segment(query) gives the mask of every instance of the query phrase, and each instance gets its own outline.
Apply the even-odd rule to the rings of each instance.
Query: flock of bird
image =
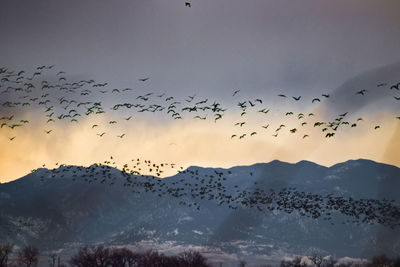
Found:
[[[121,185],[138,195],[150,192],[160,197],[169,196],[179,199],[179,204],[200,210],[202,205],[207,201],[214,201],[218,205],[223,205],[233,210],[239,209],[255,209],[264,213],[277,211],[290,214],[297,212],[300,216],[327,221],[334,225],[334,214],[342,214],[348,219],[341,222],[344,224],[359,224],[363,223],[384,225],[393,228],[400,226],[400,209],[393,200],[363,199],[355,199],[338,195],[329,194],[325,195],[299,191],[292,187],[274,188],[267,188],[263,183],[263,179],[252,172],[243,175],[245,179],[250,179],[251,183],[244,186],[236,183],[231,178],[238,174],[228,169],[204,169],[194,168],[184,169],[172,163],[154,163],[149,160],[133,159],[130,164],[125,164],[121,171],[111,166],[116,164],[112,156],[109,160],[86,167],[80,166],[68,166],[61,164],[56,168],[40,172],[42,181],[53,178],[64,178],[71,177],[73,181],[84,181],[88,183],[98,183],[111,185]],[[175,168],[179,171],[177,175],[169,178],[159,178],[152,175],[146,175],[141,172],[161,174],[166,168]]]
[[[216,123],[224,118],[229,110],[234,115],[237,108],[238,121],[232,125],[234,133],[230,134],[231,139],[241,139],[268,134],[274,137],[278,137],[280,133],[286,131],[291,134],[302,132],[300,137],[304,139],[310,137],[312,133],[307,132],[307,127],[321,130],[322,135],[328,138],[334,137],[341,128],[348,127],[353,128],[365,120],[361,117],[352,119],[348,111],[338,115],[330,121],[320,121],[314,118],[316,114],[312,112],[274,111],[265,105],[265,101],[261,98],[240,100],[235,107],[226,108],[220,101],[203,98],[198,98],[196,94],[187,96],[182,99],[165,93],[148,92],[140,94],[135,88],[110,88],[107,82],[100,83],[93,80],[68,81],[65,71],[53,71],[54,65],[47,66],[43,65],[36,68],[33,73],[29,74],[23,70],[10,70],[4,67],[0,68],[0,98],[7,100],[0,103],[0,130],[10,129],[7,133],[9,141],[13,141],[18,137],[15,133],[17,129],[26,127],[32,123],[23,115],[33,111],[41,111],[46,127],[42,130],[45,135],[56,134],[55,125],[58,122],[78,124],[85,117],[96,119],[106,114],[118,119],[109,119],[105,126],[95,122],[91,127],[95,135],[100,138],[106,136],[108,127],[116,127],[123,122],[128,122],[145,113],[158,114],[164,114],[174,120],[181,120],[188,115],[195,120],[210,120]],[[266,121],[254,128],[246,127],[251,124],[247,118],[250,112],[263,116],[257,121]],[[329,100],[330,95],[324,93],[319,97],[313,97],[307,106]],[[282,119],[278,125],[273,126],[268,116],[273,112],[278,113]],[[392,85],[381,83],[376,87],[385,87],[394,92],[400,91],[400,82]],[[291,100],[297,102],[304,101],[302,96],[289,96],[280,93],[277,98]],[[368,94],[368,89],[354,90],[355,95],[362,97]],[[138,83],[147,83],[151,77],[138,78]],[[232,94],[232,98],[238,98],[241,91],[236,89]],[[128,135],[122,132],[114,137],[122,139]],[[376,130],[380,129],[381,125],[372,125],[372,129]],[[393,99],[400,102],[400,96],[394,95]],[[105,98],[110,99],[107,103],[102,103]],[[292,124],[283,122],[290,119]],[[119,103],[108,103],[113,100]],[[126,117],[120,114],[128,114]],[[400,120],[400,115],[396,119]],[[43,77],[52,77],[47,79]]]
[[[7,136],[10,141],[18,140],[16,130],[38,122],[31,122],[24,116],[30,112],[38,112],[44,116],[40,118],[46,127],[42,130],[44,135],[57,134],[56,122],[64,125],[68,123],[77,124],[86,117],[95,119],[110,113],[105,126],[95,122],[90,127],[96,137],[101,138],[108,134],[107,127],[115,127],[123,122],[131,123],[134,119],[144,113],[165,115],[175,121],[181,120],[188,115],[195,120],[211,120],[214,124],[223,119],[228,111],[236,112],[239,119],[232,127],[237,132],[230,135],[231,139],[240,139],[250,138],[256,135],[269,134],[277,138],[283,130],[294,135],[309,124],[314,128],[320,128],[325,138],[332,138],[343,126],[353,128],[365,120],[361,117],[353,121],[347,120],[350,116],[348,111],[336,116],[332,121],[323,121],[313,120],[315,114],[310,112],[296,113],[289,111],[276,111],[284,118],[293,117],[299,126],[294,127],[284,123],[283,118],[274,129],[272,122],[268,123],[268,116],[272,111],[261,98],[240,100],[235,107],[226,108],[220,101],[200,98],[193,94],[180,99],[175,96],[164,93],[149,92],[139,93],[137,89],[129,88],[110,88],[107,82],[97,82],[93,80],[70,81],[64,71],[54,71],[54,65],[38,67],[30,74],[22,70],[11,70],[4,67],[0,67],[0,114],[0,135]],[[137,159],[131,169],[124,165],[121,172],[127,180],[124,186],[138,188],[138,183],[147,190],[161,195],[168,194],[175,197],[190,197],[194,199],[217,200],[219,205],[225,204],[234,209],[241,206],[254,207],[260,210],[282,210],[289,213],[296,210],[302,215],[314,218],[331,213],[326,211],[333,210],[354,217],[355,221],[372,222],[394,225],[393,218],[399,219],[399,210],[386,201],[376,200],[354,200],[338,197],[308,194],[291,189],[285,189],[279,192],[260,190],[248,191],[237,188],[237,196],[228,195],[224,184],[226,173],[213,173],[200,178],[197,174],[171,163],[156,164],[147,159],[144,163]],[[111,160],[98,165],[102,170],[80,167],[79,171],[75,170],[74,179],[81,177],[89,182],[98,180],[102,183],[114,183],[110,171]],[[166,167],[175,168],[183,174],[190,173],[196,181],[194,185],[184,178],[169,185],[165,180],[156,177],[162,175]],[[243,130],[249,122],[245,119],[250,112],[255,112],[264,118],[265,123],[258,125],[259,129]],[[305,101],[303,96],[289,96],[280,93],[276,98],[296,102]],[[318,97],[313,97],[308,105],[327,101],[332,97],[325,93]],[[392,85],[381,83],[376,87],[388,87],[389,91],[396,92],[400,90],[400,82]],[[368,89],[354,90],[354,96],[365,97],[368,93]],[[242,90],[235,90],[230,96],[237,100]],[[149,83],[150,77],[138,78],[138,83]],[[114,137],[123,140],[129,133],[122,132]],[[199,202],[193,201],[189,205],[199,208]],[[302,139],[310,137],[309,133],[300,135]],[[137,177],[148,177],[145,183]],[[395,95],[393,101],[400,101],[400,97]],[[381,127],[375,124],[372,129],[377,130]],[[141,175],[146,171],[150,176]],[[110,100],[105,104],[102,99]],[[110,105],[109,101],[118,101]],[[188,204],[182,200],[181,204]],[[68,168],[61,166],[63,170]],[[400,120],[400,116],[395,118]]]

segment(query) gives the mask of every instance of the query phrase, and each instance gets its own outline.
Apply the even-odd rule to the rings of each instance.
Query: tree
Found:
[[[27,267],[37,266],[39,253],[38,249],[32,246],[26,246],[20,250],[17,255],[17,262],[22,265],[24,265]]]
[[[239,263],[239,267],[245,267],[247,264],[248,263],[244,260],[240,260]]]
[[[79,249],[78,253],[72,256],[69,262],[71,266],[84,267],[106,267],[111,265],[111,259],[110,254],[111,254],[109,249],[102,246],[98,246],[98,247],[89,248],[87,247],[83,247]]]
[[[205,266],[203,267],[209,266],[206,262],[206,258],[200,253],[198,251],[188,250],[179,254],[179,258],[183,261],[183,265],[185,266],[192,267],[198,266],[200,267]]]
[[[11,244],[7,244],[5,245],[0,245],[0,267],[7,267],[8,265],[8,260],[9,256],[11,253],[13,249],[13,245]]]
[[[392,259],[388,258],[385,254],[381,254],[383,255],[374,256],[371,260],[367,265],[367,267],[393,267],[400,266],[400,258],[398,257],[394,259]]]
[[[117,249],[113,249],[110,258],[111,256],[111,264],[112,266],[125,267],[130,267],[137,266],[138,262],[139,262],[140,256],[138,253],[135,253],[128,249],[124,248],[121,248]]]

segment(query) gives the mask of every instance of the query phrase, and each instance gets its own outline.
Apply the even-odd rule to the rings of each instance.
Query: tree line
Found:
[[[124,247],[120,248],[112,248],[101,246],[85,246],[80,248],[64,263],[57,253],[53,253],[47,254],[47,262],[42,262],[40,266],[61,267],[160,267],[209,267],[211,266],[200,252],[192,250],[188,250],[177,255],[170,256],[151,250],[144,252],[135,252]],[[381,267],[400,267],[400,256],[392,258],[383,255],[374,256],[369,260],[362,263],[356,262],[341,263],[331,257],[323,257],[315,254],[308,257],[296,257],[290,260],[282,260],[279,267]],[[36,247],[28,245],[14,251],[14,244],[0,244],[0,267],[34,267],[39,266],[39,260],[40,252]],[[244,260],[240,260],[238,266],[244,267],[248,264]],[[264,264],[263,267],[274,266],[269,264]],[[222,262],[219,266],[223,266]]]

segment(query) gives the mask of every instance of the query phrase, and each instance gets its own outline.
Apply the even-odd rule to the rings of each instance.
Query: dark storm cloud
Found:
[[[332,101],[328,101],[326,107],[332,113],[337,114],[347,112],[353,113],[365,108],[369,108],[370,113],[386,110],[393,110],[398,111],[399,103],[393,96],[400,97],[400,91],[395,89],[390,89],[391,86],[400,82],[400,62],[382,67],[373,69],[358,75],[355,77],[345,82],[331,93]],[[362,90],[366,90],[364,95],[358,94],[356,93]]]
[[[181,1],[163,1],[159,0],[145,1],[3,1],[0,13],[0,24],[3,30],[0,51],[3,65],[20,68],[53,63],[73,74],[80,74],[111,82],[116,86],[131,86],[142,76],[151,76],[152,85],[144,89],[180,94],[199,92],[206,95],[211,93],[219,97],[226,97],[237,87],[251,94],[268,94],[285,91],[292,92],[300,91],[310,95],[331,90],[346,80],[369,69],[399,61],[398,48],[400,43],[398,11],[400,7],[399,1],[341,1],[265,1],[213,0],[193,1],[192,8],[186,8]]]

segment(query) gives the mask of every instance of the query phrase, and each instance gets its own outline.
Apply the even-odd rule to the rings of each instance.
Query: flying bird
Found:
[[[139,81],[144,82],[150,79],[149,78],[149,77],[145,78],[138,79]]]
[[[189,2],[185,2],[185,7],[191,7],[191,3]]]
[[[232,96],[235,96],[238,92],[239,94],[240,90],[236,90],[236,92],[235,90]]]
[[[295,97],[293,96],[292,98],[297,101],[299,101],[301,98],[301,96]]]
[[[356,94],[365,95],[365,93],[368,91],[365,89],[363,89],[357,92],[356,93]]]

